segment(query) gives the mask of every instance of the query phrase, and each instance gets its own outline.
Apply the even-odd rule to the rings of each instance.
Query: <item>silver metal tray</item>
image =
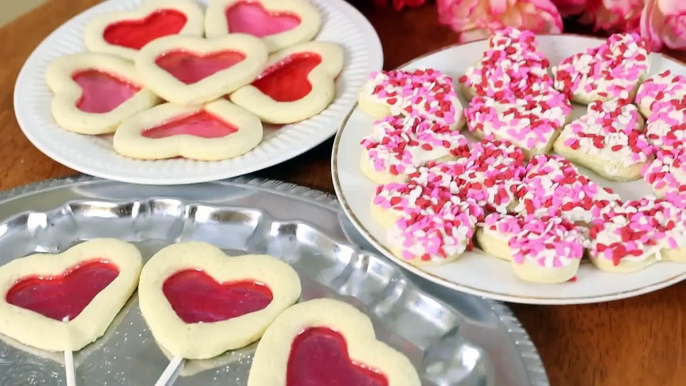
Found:
[[[420,371],[424,385],[512,386],[549,385],[543,365],[529,337],[507,307],[500,303],[448,290],[406,273],[376,253],[353,228],[332,196],[290,184],[247,178],[178,187],[130,185],[87,177],[48,181],[0,193],[0,264],[33,252],[59,252],[82,240],[98,237],[115,237],[134,242],[147,259],[162,247],[178,241],[201,240],[215,244],[230,254],[265,253],[280,257],[292,264],[303,280],[303,299],[333,297],[349,302],[368,314],[374,322],[378,337],[406,354]],[[165,368],[169,360],[156,344],[142,318],[134,296],[102,338],[74,355],[78,385],[152,385]],[[0,341],[0,386],[65,385],[61,355],[32,349],[3,337]],[[174,385],[245,385],[254,346],[210,360],[187,362]]]

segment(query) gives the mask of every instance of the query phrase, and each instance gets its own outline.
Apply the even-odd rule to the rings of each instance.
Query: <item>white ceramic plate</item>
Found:
[[[455,262],[441,266],[419,268],[393,256],[386,245],[386,232],[370,216],[370,205],[376,185],[365,177],[358,166],[362,148],[359,144],[362,137],[371,131],[373,119],[355,107],[342,125],[334,143],[332,162],[333,181],[337,195],[346,213],[357,228],[375,247],[399,264],[416,274],[450,288],[473,294],[505,301],[535,304],[574,304],[607,301],[635,296],[662,288],[686,279],[686,264],[663,262],[651,266],[637,273],[627,274],[611,274],[598,270],[589,263],[581,265],[575,282],[553,285],[542,285],[525,282],[517,278],[510,268],[510,263],[494,258],[478,250],[466,253]],[[472,64],[478,60],[487,46],[485,41],[450,47],[417,59],[402,68],[430,67],[444,72],[456,79]],[[554,36],[538,36],[539,47],[550,59],[552,64],[556,64],[566,57],[602,43],[600,39],[568,35]],[[625,183],[610,182],[587,170],[579,169],[601,185],[612,188],[625,199],[639,198],[651,193],[650,187],[642,180]],[[653,54],[650,75],[669,69],[676,73],[686,75],[686,66],[676,61],[658,54]],[[575,106],[575,118],[586,112],[584,107]]]
[[[103,137],[84,136],[66,131],[57,125],[51,115],[51,94],[44,80],[46,68],[53,59],[63,55],[86,51],[83,39],[83,29],[87,22],[96,15],[108,12],[131,9],[141,4],[143,0],[110,0],[93,7],[75,17],[56,30],[37,47],[23,66],[15,85],[14,102],[16,116],[20,126],[27,137],[38,149],[56,161],[81,172],[100,177],[124,182],[163,185],[196,183],[221,179],[245,174],[277,164],[297,156],[314,147],[333,135],[343,119],[354,104],[359,90],[365,81],[369,72],[381,69],[383,62],[382,48],[376,32],[364,16],[343,0],[310,0],[323,15],[323,27],[315,40],[335,42],[342,46],[345,52],[345,67],[337,82],[337,95],[333,103],[322,113],[308,120],[278,128],[266,126],[264,140],[258,147],[243,156],[219,162],[205,162],[182,159],[151,161],[134,160],[118,155],[112,148],[111,136]],[[199,0],[203,5],[208,0]]]

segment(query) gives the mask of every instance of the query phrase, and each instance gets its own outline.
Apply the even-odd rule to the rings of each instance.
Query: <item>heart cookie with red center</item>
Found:
[[[301,44],[278,52],[270,56],[267,67],[251,84],[239,89],[230,96],[231,101],[258,116],[264,122],[276,124],[285,124],[297,122],[311,117],[323,111],[333,100],[336,94],[335,79],[342,71],[344,60],[342,48],[334,43],[312,42]]]
[[[140,77],[131,63],[121,58],[103,54],[84,53],[63,56],[50,63],[46,72],[46,82],[54,95],[52,103],[52,113],[57,124],[67,130],[83,134],[94,135],[112,133],[122,121],[159,103],[159,98],[151,91],[144,87]]]
[[[258,118],[241,108],[222,98],[204,105],[182,106],[171,104],[163,104],[138,115],[126,121],[118,128],[113,140],[113,147],[119,154],[136,159],[165,159],[179,156],[191,159],[210,161],[221,160],[236,157],[249,151],[261,142],[263,134],[262,124]]]
[[[402,354],[376,339],[373,325],[368,317],[349,304],[330,299],[316,299],[296,305],[284,311],[266,331],[259,343],[253,359],[247,386],[272,386],[276,385],[307,386],[352,385],[359,386],[419,386],[421,382],[413,364]]]
[[[49,351],[77,351],[102,336],[136,288],[142,265],[141,253],[132,245],[116,239],[96,239],[75,246],[60,254],[36,254],[14,260],[0,268],[0,332],[26,345]]]
[[[242,34],[236,34],[216,39],[206,39],[183,36],[172,36],[159,39],[146,46],[136,58],[136,68],[146,85],[167,101],[182,105],[187,105],[208,102],[224,96],[253,81],[260,73],[267,62],[268,54],[265,45],[257,38]]]
[[[92,19],[87,25],[84,33],[86,46],[90,51],[113,54],[133,61],[136,55],[140,49],[152,41],[168,35],[184,35],[202,37],[204,28],[203,24],[204,18],[203,10],[193,0],[152,0],[133,10],[101,14]]]
[[[263,255],[226,256],[219,248],[205,242],[186,242],[164,248],[150,259],[142,270],[139,287],[139,302],[141,311],[157,342],[174,356],[189,359],[204,359],[214,357],[226,351],[243,347],[259,339],[270,324],[282,311],[297,301],[302,291],[298,275],[288,264],[274,257]]]
[[[207,37],[213,38],[236,33],[248,34],[262,39],[271,53],[302,43],[312,40],[318,32],[322,22],[320,12],[307,0],[210,0],[205,18],[205,30]]]

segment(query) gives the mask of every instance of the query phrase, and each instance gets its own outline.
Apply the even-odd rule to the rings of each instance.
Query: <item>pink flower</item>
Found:
[[[659,50],[664,45],[672,49],[686,49],[686,1],[682,0],[646,0],[646,5],[641,16],[640,23],[640,31],[642,36],[650,41],[654,50]]]
[[[552,0],[552,2],[558,9],[562,17],[566,17],[567,16],[580,14],[585,8],[587,0]]]
[[[426,0],[392,0],[395,10],[398,11],[402,10],[405,6],[410,7],[417,7],[424,4]],[[375,4],[382,7],[388,5],[389,0],[374,0]]]
[[[644,0],[586,0],[585,9],[580,21],[585,24],[593,25],[594,31],[603,30],[610,32],[637,32],[639,29],[641,14],[644,7]]]
[[[464,42],[487,37],[494,31],[509,26],[529,30],[537,34],[546,33],[560,33],[563,27],[560,14],[550,0],[437,0],[437,4],[440,22],[449,26],[455,31],[460,33],[460,41]]]

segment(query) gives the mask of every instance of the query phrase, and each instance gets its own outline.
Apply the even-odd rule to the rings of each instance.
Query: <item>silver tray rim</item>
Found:
[[[550,384],[543,362],[529,335],[509,307],[502,302],[461,292],[464,296],[473,296],[479,298],[488,305],[505,327],[513,342],[521,358],[532,386],[549,386]],[[326,207],[343,215],[348,222],[349,220],[336,197],[329,193],[282,181],[248,175],[222,180],[206,182],[203,184],[224,184],[255,189],[286,196],[299,200],[306,200],[313,204]],[[109,181],[100,178],[86,175],[77,175],[49,179],[15,187],[0,192],[0,205],[9,200],[16,199],[23,195],[41,192],[76,184],[98,181]],[[400,267],[403,275],[407,276],[411,273],[391,260],[392,265]],[[383,259],[387,259],[375,249],[369,252]],[[110,181],[116,183],[127,184],[122,182]],[[357,244],[356,247],[363,248]]]

